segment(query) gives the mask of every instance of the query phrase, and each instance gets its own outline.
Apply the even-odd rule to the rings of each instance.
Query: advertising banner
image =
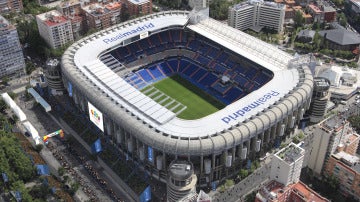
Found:
[[[149,146],[148,149],[148,160],[151,162],[153,162],[153,151],[152,147]]]
[[[89,102],[88,101],[89,116],[91,121],[102,131],[104,131],[103,120],[103,114]]]
[[[73,95],[73,90],[72,85],[69,81],[68,83],[68,92],[70,97],[74,96]]]

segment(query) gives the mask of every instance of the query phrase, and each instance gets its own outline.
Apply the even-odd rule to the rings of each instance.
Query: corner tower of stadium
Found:
[[[313,88],[313,79],[309,68],[290,55],[273,46],[210,18],[203,18],[185,11],[167,11],[146,16],[122,23],[79,40],[66,50],[62,59],[62,71],[64,83],[75,103],[82,112],[89,113],[90,118],[118,148],[120,152],[126,153],[133,161],[137,161],[150,174],[166,183],[167,171],[171,162],[176,159],[191,161],[198,180],[198,186],[209,186],[212,182],[226,179],[233,176],[250,161],[255,160],[274,147],[278,147],[282,141],[296,126],[309,106]],[[204,108],[205,104],[191,100],[192,97],[203,97],[202,101],[214,100],[216,108],[211,113],[194,116],[188,116],[191,112]],[[176,83],[170,85],[169,80]],[[190,98],[188,103],[185,98]]]

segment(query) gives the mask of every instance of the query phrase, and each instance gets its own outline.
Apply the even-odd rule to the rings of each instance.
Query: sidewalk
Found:
[[[111,169],[102,159],[98,158],[98,160],[93,162],[99,165],[98,166],[103,168],[104,170],[103,172],[106,177],[106,180],[113,185],[114,185],[113,190],[117,193],[121,193],[121,195],[125,197],[124,200],[127,201],[139,201],[139,196],[137,196],[135,192],[129,187],[123,181],[116,173],[114,173]],[[91,152],[91,148],[67,123],[59,117],[55,117],[53,114],[49,113],[49,115],[53,120],[55,122],[60,126],[62,126],[62,128],[67,134],[71,134],[90,154]]]

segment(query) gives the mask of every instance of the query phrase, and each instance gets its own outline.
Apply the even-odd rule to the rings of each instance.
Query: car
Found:
[[[347,104],[347,102],[343,100],[342,101],[341,99],[340,104],[345,105]]]
[[[360,95],[358,95],[354,98],[357,100],[360,99]]]

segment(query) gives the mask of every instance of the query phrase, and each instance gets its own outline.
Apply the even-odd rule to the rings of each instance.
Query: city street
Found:
[[[220,202],[237,201],[239,202],[244,201],[244,197],[248,194],[259,189],[259,188],[269,180],[271,167],[271,156],[268,156],[262,164],[262,166],[256,170],[250,175],[240,182],[232,187],[228,189],[223,193],[216,192],[214,196],[213,194],[213,202]]]

